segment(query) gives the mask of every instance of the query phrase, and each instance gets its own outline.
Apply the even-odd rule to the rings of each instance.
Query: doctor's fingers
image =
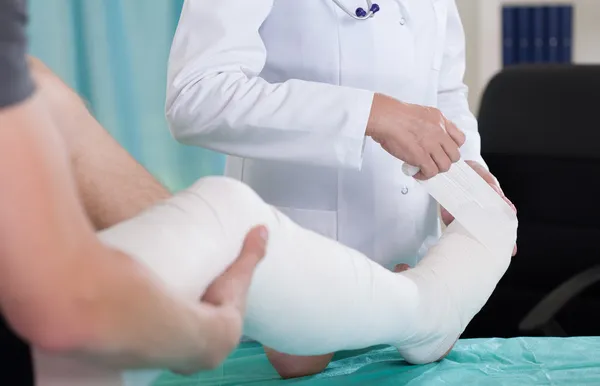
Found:
[[[401,273],[410,269],[412,268],[407,264],[398,264],[394,267],[393,272],[396,273]]]
[[[425,160],[417,164],[420,170],[414,177],[415,179],[422,180],[427,180],[437,175],[440,171],[436,162],[430,154]]]
[[[441,147],[452,163],[458,162],[459,161],[461,156],[459,147],[453,139],[447,136],[442,140],[441,145]]]
[[[452,161],[441,145],[431,150],[431,157],[436,164],[439,173],[443,173],[448,171],[452,165]]]
[[[444,118],[445,122],[445,131],[459,148],[465,143],[466,139],[466,137],[464,133],[452,122]]]

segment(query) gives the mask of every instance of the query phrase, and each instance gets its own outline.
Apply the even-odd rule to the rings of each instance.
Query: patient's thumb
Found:
[[[263,226],[259,226],[252,229],[247,235],[245,239],[240,253],[237,258],[223,274],[213,282],[204,295],[201,300],[218,306],[231,305],[242,311],[244,310],[248,289],[249,289],[256,266],[265,255],[268,239],[268,230]]]
[[[268,231],[266,227],[262,226],[258,226],[254,228],[247,234],[243,244],[242,249],[238,258],[229,269],[239,270],[240,274],[249,270],[253,270],[256,265],[265,255],[268,241]]]

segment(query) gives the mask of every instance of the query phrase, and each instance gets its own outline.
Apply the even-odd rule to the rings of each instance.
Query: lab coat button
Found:
[[[406,187],[406,186],[402,188],[401,192],[404,196],[405,195],[407,194],[409,190],[408,187]]]
[[[405,25],[406,21],[404,17],[402,17],[399,22],[400,24],[401,25]]]

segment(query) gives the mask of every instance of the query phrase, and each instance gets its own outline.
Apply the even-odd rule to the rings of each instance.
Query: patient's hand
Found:
[[[464,161],[475,171],[497,192],[516,213],[517,210],[513,203],[505,196],[503,192],[499,186],[497,181],[493,175],[486,169],[481,165],[474,161]],[[441,214],[442,222],[447,226],[455,219],[445,208],[441,208]],[[512,256],[515,256],[517,252],[517,246],[515,245]]]
[[[266,247],[268,236],[268,232],[265,227],[259,226],[251,230],[246,237],[241,251],[238,257],[222,275],[213,281],[204,294],[201,301],[222,308],[227,307],[231,307],[236,315],[240,318],[240,324],[244,316],[246,305],[246,298],[251,283],[255,268],[266,253]]]
[[[205,348],[209,363],[218,364],[222,362],[237,345],[242,335],[243,321],[245,313],[247,295],[256,266],[265,255],[267,246],[268,232],[265,227],[260,226],[251,230],[247,235],[240,253],[238,257],[222,275],[214,280],[203,296],[200,301],[206,306],[203,310],[208,310],[207,315],[211,322],[207,325],[211,329],[204,332],[210,336],[209,343]],[[177,373],[184,375],[190,375],[198,371],[197,366],[178,368]]]

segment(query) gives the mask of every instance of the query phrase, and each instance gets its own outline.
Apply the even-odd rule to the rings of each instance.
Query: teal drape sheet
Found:
[[[254,343],[243,343],[220,368],[191,377],[179,377],[165,373],[152,386],[253,386],[257,385],[340,386],[358,385],[363,386],[464,386],[575,386],[600,385],[600,338],[582,338],[561,339],[549,338],[485,339],[459,341],[452,353],[440,363],[421,366],[411,366],[403,362],[396,350],[389,346],[356,352],[338,353],[327,370],[319,375],[292,380],[281,380],[267,360],[261,347]]]
[[[190,184],[201,176],[222,174],[224,166],[224,156],[206,150],[179,145],[171,138],[164,116],[164,105],[168,54],[183,0],[28,0],[30,9],[30,52],[42,60],[85,98],[98,119],[121,144],[140,162],[171,189],[178,190]]]

